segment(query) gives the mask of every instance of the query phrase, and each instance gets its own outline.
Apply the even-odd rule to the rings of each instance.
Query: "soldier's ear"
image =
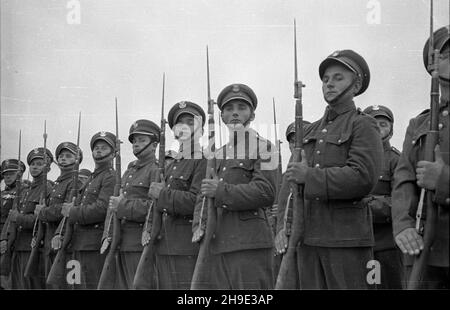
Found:
[[[255,114],[254,110],[252,110],[249,120],[249,121],[253,121],[255,118]]]
[[[356,77],[355,79],[354,86],[354,94],[358,93],[362,86],[362,81],[360,77]]]

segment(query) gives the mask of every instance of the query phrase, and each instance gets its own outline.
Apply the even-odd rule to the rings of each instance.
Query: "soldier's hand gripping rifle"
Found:
[[[109,208],[105,220],[106,225],[104,229],[102,246],[100,251],[101,255],[105,252],[111,241],[111,245],[108,253],[106,256],[98,284],[97,289],[112,289],[114,288],[116,273],[116,253],[119,247],[121,236],[121,225],[116,213]],[[116,133],[116,147],[115,160],[116,180],[114,190],[114,196],[121,196],[121,164],[120,145],[118,119],[117,98],[115,99]],[[112,224],[112,239],[110,236],[110,230]]]
[[[39,219],[39,213],[37,213],[35,221],[33,227],[32,239],[31,244],[31,252],[25,268],[24,275],[26,277],[31,277],[39,275],[39,264],[40,258],[39,251],[45,232],[45,227],[43,223]],[[45,165],[44,168],[42,182],[43,186],[40,201],[40,205],[45,206],[47,197],[47,176],[48,172],[47,165],[48,158],[46,150],[47,141],[46,122],[45,120],[44,125],[44,131],[43,135],[44,143],[44,152],[43,157]]]
[[[416,216],[416,229],[420,235],[422,225],[421,220],[424,203],[426,200],[426,219],[423,231],[423,237],[424,247],[421,253],[415,257],[414,262],[407,286],[408,289],[419,289],[424,275],[430,250],[435,238],[437,224],[437,206],[433,201],[433,193],[422,188]],[[426,136],[426,140],[424,156],[425,161],[434,162],[434,150],[439,138],[439,93],[438,50],[434,50],[433,21],[433,0],[430,0],[430,33],[428,57],[428,61],[431,71],[430,114],[430,128]]]
[[[6,276],[10,274],[11,268],[12,249],[17,236],[17,226],[15,222],[11,221],[10,213],[7,218],[2,230],[0,237],[0,242],[6,242],[6,247],[5,252],[1,253],[0,260],[0,275]],[[21,197],[22,183],[21,181],[22,173],[20,165],[21,161],[21,130],[19,133],[19,143],[17,177],[15,181],[16,183],[16,196],[15,196],[12,209],[17,211],[19,207]]]
[[[287,250],[282,259],[275,287],[277,289],[294,289],[298,287],[297,282],[297,278],[298,274],[297,270],[296,249],[297,245],[302,241],[304,226],[304,210],[303,187],[293,183],[291,186],[291,191],[293,196],[292,213],[292,219],[291,234],[289,238]],[[303,147],[303,120],[302,97],[302,89],[305,85],[300,81],[298,80],[297,63],[296,25],[295,20],[294,21],[294,51],[295,73],[295,87],[294,97],[296,102],[295,111],[295,146],[293,154],[293,162],[301,162],[301,151]]]
[[[133,287],[136,289],[155,289],[155,252],[156,242],[161,230],[162,224],[162,214],[155,210],[156,201],[152,198],[147,214],[142,235],[142,239],[143,251],[140,258],[133,282]],[[165,80],[165,74],[163,74],[162,106],[161,109],[161,127],[158,162],[158,169],[159,171],[156,182],[164,181],[165,165],[165,129],[167,121],[165,120],[164,113],[164,102]]]
[[[68,217],[64,216],[57,228],[55,232],[55,235],[52,240],[52,246],[53,250],[58,250],[47,278],[47,284],[58,285],[65,281],[66,255],[67,249],[72,237],[73,229],[73,224],[68,223]],[[78,183],[79,185],[78,177],[79,173],[80,151],[79,145],[80,139],[81,111],[80,111],[78,122],[77,145],[77,152],[73,175],[71,192],[69,196],[70,202],[76,203],[79,192]]]
[[[214,204],[214,198],[209,198],[203,197],[203,198],[198,227],[193,236],[193,242],[200,242],[200,247],[191,283],[191,289],[202,289],[205,283],[205,277],[209,276],[208,261],[210,254],[210,243],[217,226],[217,210]],[[208,179],[213,179],[216,175],[215,144],[215,133],[214,110],[214,102],[211,98],[210,89],[209,58],[208,46],[206,50],[207,56],[207,77],[208,111],[208,125],[209,155],[207,160],[206,177]],[[206,217],[206,232],[204,227],[203,220],[205,201],[207,202]]]

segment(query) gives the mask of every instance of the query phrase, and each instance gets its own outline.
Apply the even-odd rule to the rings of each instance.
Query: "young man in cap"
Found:
[[[47,184],[43,184],[45,169],[49,172],[51,163],[54,161],[52,153],[48,150],[40,147],[30,151],[27,157],[27,162],[29,166],[30,173],[33,179],[30,187],[24,191],[17,211],[13,209],[10,211],[11,221],[15,222],[17,228],[16,239],[14,243],[14,249],[12,253],[11,267],[12,283],[12,289],[45,289],[45,280],[43,267],[39,269],[40,275],[26,278],[24,276],[25,269],[31,250],[31,244],[33,229],[36,218],[34,211],[37,205],[44,201],[48,202],[48,197],[52,188],[52,183],[47,180]],[[43,197],[44,187],[47,186],[47,197]],[[44,151],[46,152],[47,162],[44,161]]]
[[[430,251],[421,288],[436,289],[450,288],[449,265],[449,212],[450,200],[449,187],[449,105],[450,95],[449,26],[438,29],[434,34],[434,49],[438,50],[438,63],[439,85],[440,91],[438,144],[434,150],[435,156],[434,162],[424,161],[425,146],[430,125],[430,109],[426,110],[411,120],[407,129],[401,155],[394,175],[395,181],[392,196],[393,231],[397,245],[405,255],[405,264],[407,268],[407,280],[415,257],[422,252],[424,245],[421,234],[415,230],[416,222],[415,217],[422,188],[428,190],[428,194],[433,194],[434,203],[432,207],[437,209],[436,231],[433,246]],[[429,39],[425,45],[423,52],[423,58],[426,70],[431,73],[428,58]],[[425,200],[423,208],[424,212],[428,207]]]
[[[149,195],[157,201],[156,211],[163,213],[163,220],[160,238],[156,247],[157,284],[158,289],[189,289],[198,253],[198,245],[192,242],[192,222],[196,199],[200,191],[200,185],[205,176],[206,168],[206,161],[203,156],[200,141],[203,134],[203,127],[205,123],[205,113],[200,106],[192,102],[183,101],[174,105],[169,112],[168,117],[169,127],[173,130],[175,138],[179,143],[179,150],[173,162],[166,167],[165,180],[159,184],[155,182],[151,184]]]
[[[110,208],[116,211],[116,215],[120,221],[121,225],[121,240],[119,248],[119,254],[116,260],[116,268],[117,272],[115,288],[120,289],[133,289],[133,281],[143,248],[141,240],[142,232],[151,201],[148,195],[150,184],[156,178],[159,173],[155,151],[160,140],[160,129],[156,124],[149,120],[141,119],[133,123],[130,128],[128,139],[132,145],[133,153],[138,159],[130,163],[122,178],[121,193],[120,197],[112,196],[110,199]]]
[[[12,209],[17,192],[16,181],[22,182],[21,178],[26,169],[25,164],[21,161],[19,166],[17,159],[8,159],[3,161],[1,165],[2,175],[5,183],[5,187],[1,194],[0,217],[0,231],[3,231],[4,226],[8,216],[10,210]],[[0,275],[0,287],[6,289],[11,289],[11,280],[10,275]],[[0,240],[0,257],[6,250],[7,244],[7,240]]]
[[[360,55],[351,50],[343,50],[334,53],[326,58],[319,66],[319,70],[324,98],[328,105],[322,118],[306,127],[303,144],[305,153],[300,163],[289,163],[286,173],[287,180],[303,186],[304,208],[304,235],[297,249],[300,289],[362,289],[371,287],[366,280],[367,274],[370,270],[366,266],[373,258],[372,248],[374,243],[370,210],[361,200],[369,194],[377,182],[381,167],[382,147],[377,125],[374,119],[356,109],[353,98],[363,93],[369,85],[370,75],[368,65]]]
[[[104,222],[108,206],[109,199],[113,194],[115,182],[115,172],[112,167],[112,162],[115,156],[116,140],[115,135],[109,132],[98,132],[91,138],[90,145],[95,165],[95,169],[88,182],[75,202],[63,203],[61,211],[62,215],[68,217],[68,224],[73,226],[73,232],[71,242],[71,248],[73,252],[72,258],[80,263],[81,273],[81,284],[74,287],[84,289],[96,289],[105,258],[105,256],[100,254],[101,242]]]
[[[76,143],[68,142],[63,142],[58,145],[55,152],[56,162],[61,171],[60,175],[56,180],[53,188],[50,193],[48,204],[44,205],[38,204],[34,211],[35,215],[45,224],[44,249],[45,279],[47,277],[54,260],[56,253],[52,248],[51,242],[59,223],[63,217],[61,213],[63,203],[67,203],[72,201],[73,197],[77,195],[81,189],[82,185],[80,181],[76,179],[78,191],[74,192],[74,182],[75,168],[77,156],[79,156],[79,163],[82,163],[83,155],[81,149],[77,149]],[[65,282],[57,286],[47,285],[48,288],[59,289],[67,287]]]
[[[211,258],[211,269],[210,278],[205,288],[212,289],[272,289],[274,284],[273,265],[273,237],[265,209],[272,207],[276,193],[276,182],[278,158],[274,152],[275,148],[269,141],[259,136],[257,132],[248,126],[255,117],[255,110],[257,106],[257,98],[252,89],[244,84],[232,84],[223,89],[217,100],[217,104],[221,112],[221,118],[228,128],[230,137],[229,142],[216,152],[216,177],[212,179],[203,179],[201,187],[201,194],[206,198],[214,198],[214,205],[217,209],[217,226],[210,244]],[[202,199],[196,206],[193,231],[198,227]],[[206,218],[206,214],[201,214],[202,220]]]
[[[402,289],[402,261],[401,254],[395,244],[392,231],[391,202],[391,197],[392,187],[394,180],[394,172],[398,162],[400,152],[390,145],[390,140],[393,134],[394,117],[392,111],[388,108],[382,105],[368,106],[363,112],[375,118],[379,129],[384,150],[382,168],[378,182],[370,195],[363,200],[366,205],[371,209],[375,242],[374,253],[374,259],[380,263],[381,278],[381,282],[377,288],[384,289]]]

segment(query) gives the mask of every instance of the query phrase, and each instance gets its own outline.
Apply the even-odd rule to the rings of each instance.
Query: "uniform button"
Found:
[[[172,174],[169,178],[170,179],[174,178],[173,177]]]
[[[225,171],[226,169],[226,167],[222,167],[224,168],[221,170]]]
[[[307,143],[309,140],[308,139],[304,139],[304,143]]]
[[[445,117],[449,115],[449,114],[448,110],[444,110],[442,113],[443,116]]]
[[[319,199],[319,197],[316,197],[315,200],[318,201]]]
[[[258,215],[258,212],[256,212],[252,213],[256,216]]]
[[[341,143],[341,139],[337,139],[339,140],[336,142]]]
[[[170,184],[166,187],[170,188],[171,187]]]
[[[220,178],[219,181],[223,181],[223,178]]]
[[[183,176],[180,176],[180,179],[183,179]]]
[[[124,194],[127,194],[127,191],[124,191]]]
[[[383,178],[382,174],[380,177],[379,175],[379,179],[382,179]]]
[[[239,166],[243,166],[243,163],[241,162],[240,161]]]
[[[223,208],[226,209],[229,207],[226,205],[222,205]]]
[[[450,198],[448,198],[445,200],[446,204],[450,205]]]
[[[319,154],[321,153],[319,149],[316,153]]]
[[[321,131],[324,133],[328,132],[327,131],[327,129],[325,128]]]
[[[142,185],[144,183],[140,182],[139,181],[139,185]]]
[[[167,209],[164,208],[163,211],[165,213],[167,213]]]
[[[55,192],[56,190],[54,188],[52,192]]]
[[[414,145],[416,141],[414,140],[412,140],[412,144]]]
[[[83,199],[87,198],[85,197],[87,196],[83,196]]]
[[[131,178],[133,176],[131,175],[130,174],[128,178]]]
[[[173,170],[176,170],[176,166],[175,167],[174,165]]]
[[[439,129],[440,130],[445,126],[441,123],[438,125]]]
[[[21,211],[19,212],[22,214],[25,212]]]
[[[124,184],[127,186],[130,184],[128,183]]]
[[[323,143],[323,139],[321,139],[320,138],[319,143]]]
[[[320,164],[316,164],[315,167],[320,167]]]
[[[329,120],[331,121],[328,121],[328,124],[330,124],[334,121]]]

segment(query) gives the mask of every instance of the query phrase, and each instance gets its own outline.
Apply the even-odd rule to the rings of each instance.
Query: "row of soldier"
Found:
[[[422,160],[431,118],[429,109],[412,119],[406,133],[402,153],[389,145],[393,132],[394,115],[386,106],[372,106],[363,111],[357,109],[353,99],[368,88],[370,80],[369,66],[359,54],[351,50],[336,51],[318,66],[326,106],[323,118],[304,125],[302,161],[290,161],[282,178],[276,167],[265,166],[267,152],[277,148],[248,126],[254,120],[258,101],[251,88],[243,84],[232,84],[223,89],[217,98],[222,120],[228,127],[231,142],[219,149],[213,178],[205,178],[208,158],[199,145],[206,119],[204,109],[192,102],[184,101],[174,105],[168,115],[168,123],[180,145],[179,151],[166,166],[162,179],[155,153],[161,137],[161,128],[150,120],[138,120],[130,127],[128,139],[137,159],[129,164],[122,177],[120,194],[112,195],[117,176],[112,164],[117,150],[117,137],[109,132],[100,132],[92,136],[90,146],[96,167],[85,184],[81,184],[75,200],[70,197],[77,155],[82,161],[82,153],[74,142],[62,142],[54,153],[61,174],[54,183],[42,184],[42,173],[54,161],[50,151],[38,148],[28,153],[27,162],[34,181],[22,193],[17,209],[12,208],[15,181],[25,170],[24,164],[12,159],[2,162],[2,174],[7,188],[2,193],[2,226],[6,217],[17,224],[17,236],[13,248],[7,249],[7,240],[1,240],[1,253],[12,250],[11,268],[2,274],[2,286],[22,289],[43,288],[55,257],[54,231],[64,217],[74,227],[69,250],[70,258],[80,262],[81,282],[74,288],[97,289],[105,258],[100,252],[104,239],[105,219],[108,209],[120,222],[121,236],[118,250],[114,257],[115,277],[109,288],[132,289],[144,245],[152,238],[155,242],[155,258],[150,267],[156,270],[148,281],[154,289],[189,289],[196,266],[199,247],[204,237],[203,231],[211,218],[204,199],[213,199],[218,221],[209,247],[208,267],[195,287],[209,289],[270,289],[275,287],[280,262],[288,247],[292,226],[292,212],[297,207],[293,201],[292,184],[303,186],[304,219],[302,240],[296,246],[296,272],[290,274],[299,289],[324,289],[403,288],[411,268],[412,260],[423,251],[422,228],[416,229],[416,214],[421,188],[433,192],[433,203],[438,212],[436,237],[427,263],[423,288],[449,288],[449,137],[449,27],[444,27],[433,33],[433,48],[437,50],[440,93],[439,110],[439,138],[434,161]],[[47,228],[41,251],[42,258],[39,274],[33,277],[24,277],[24,270],[30,256],[33,225],[37,217]],[[145,229],[150,207],[162,216],[162,226],[158,236],[150,236]],[[371,283],[368,279],[368,261],[380,262],[381,282]],[[241,132],[269,147],[252,149],[247,139],[232,139]],[[292,123],[285,133],[292,152],[295,144],[295,127]],[[46,287],[64,289],[72,286],[63,281]],[[430,71],[427,40],[424,50],[425,67]],[[245,156],[237,156],[236,148],[243,145]],[[41,195],[44,186],[49,189],[44,204]]]

